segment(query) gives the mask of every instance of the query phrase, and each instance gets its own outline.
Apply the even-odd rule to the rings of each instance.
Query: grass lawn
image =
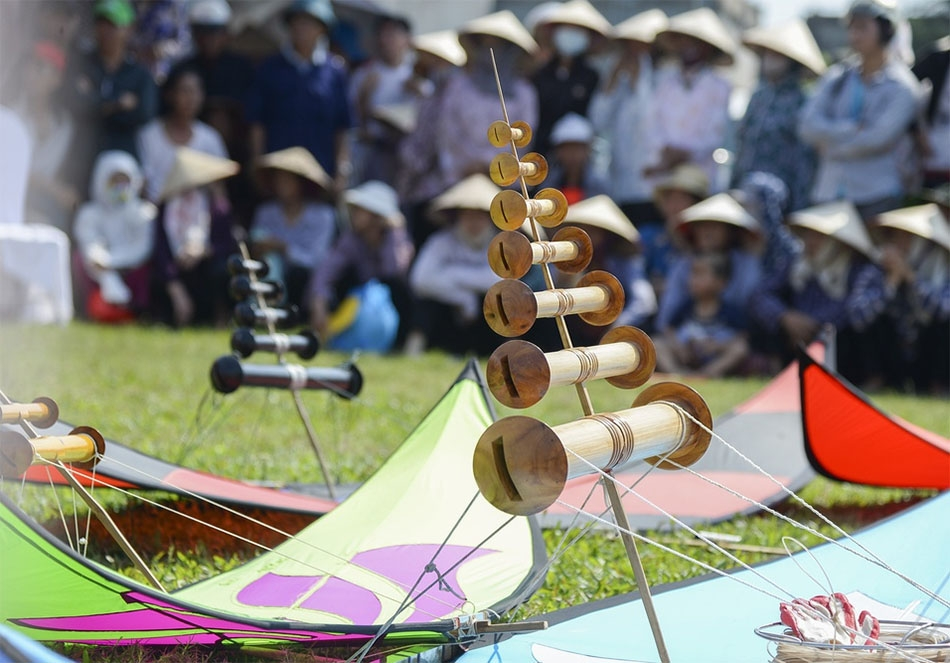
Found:
[[[176,332],[157,327],[101,327],[75,323],[67,327],[0,326],[0,389],[16,400],[30,400],[42,394],[56,399],[66,422],[95,426],[107,437],[175,463],[229,477],[276,482],[321,482],[321,474],[287,392],[244,388],[224,397],[210,390],[209,371],[213,360],[229,352],[229,331],[193,330]],[[407,435],[452,383],[465,361],[436,352],[413,358],[365,355],[357,360],[365,379],[362,394],[351,403],[325,392],[304,392],[303,398],[338,484],[365,480]],[[580,538],[553,566],[542,589],[513,616],[520,618],[636,589],[621,543],[602,533]],[[850,529],[883,514],[891,505],[915,500],[927,493],[850,486],[817,479],[802,492],[804,497]],[[198,550],[161,551],[153,560],[157,573],[174,588],[238,563],[246,552],[223,557]],[[947,401],[883,393],[872,398],[880,407],[926,428],[950,437],[950,405]],[[773,518],[747,517],[706,529],[740,535],[742,544],[775,547],[790,533],[809,546],[818,541]],[[764,380],[685,380],[705,397],[715,416],[759,390]],[[553,389],[541,403],[523,412],[555,425],[582,416],[573,388]],[[701,569],[655,549],[640,546],[650,583],[664,583],[696,575]],[[591,399],[599,412],[629,407],[633,395],[600,382],[590,384]],[[42,517],[53,508],[48,489],[29,489],[33,512]],[[723,568],[731,564],[698,548],[677,545],[678,549]],[[310,364],[333,367],[348,357],[321,352]],[[556,550],[566,533],[552,530],[545,534],[549,552]],[[769,556],[759,553],[736,553],[752,564]],[[201,655],[192,652],[162,661],[197,661]],[[814,516],[793,508],[793,515],[817,527]],[[126,572],[125,564],[118,558],[114,565]],[[514,412],[498,406],[499,416]],[[271,358],[263,355],[258,361],[269,364]]]

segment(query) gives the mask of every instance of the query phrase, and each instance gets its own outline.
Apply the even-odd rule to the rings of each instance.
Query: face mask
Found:
[[[763,77],[768,80],[777,80],[786,74],[790,68],[790,61],[786,58],[778,54],[767,51],[763,53],[761,60],[760,70]]]
[[[106,199],[110,204],[118,206],[123,205],[130,201],[132,196],[131,185],[125,182],[120,182],[107,187],[106,193]]]
[[[553,43],[556,50],[560,55],[567,57],[574,57],[586,51],[589,45],[589,36],[586,30],[582,28],[570,26],[558,26],[553,33]]]

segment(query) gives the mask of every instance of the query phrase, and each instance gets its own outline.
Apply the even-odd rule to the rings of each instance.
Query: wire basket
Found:
[[[898,663],[906,661],[928,661],[950,663],[950,624],[895,621],[880,620],[879,645],[849,645],[806,642],[797,637],[782,622],[776,622],[754,629],[757,635],[777,644],[777,649],[771,663]]]

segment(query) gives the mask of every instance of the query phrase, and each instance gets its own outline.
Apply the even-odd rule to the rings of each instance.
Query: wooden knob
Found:
[[[493,221],[501,230],[517,230],[528,217],[536,219],[543,226],[549,228],[557,226],[564,218],[567,212],[568,206],[567,200],[561,192],[555,189],[548,188],[539,191],[533,199],[526,199],[520,194],[512,190],[506,190],[499,193],[493,198],[490,207],[490,213]]]
[[[543,156],[535,152],[531,152],[521,157],[520,161],[513,155],[509,153],[502,153],[495,156],[492,160],[489,171],[492,181],[499,186],[508,186],[514,183],[520,178],[524,178],[525,183],[530,186],[540,185],[548,175],[548,165]]]
[[[491,425],[479,438],[473,458],[473,470],[480,493],[497,508],[512,515],[530,515],[546,509],[556,501],[568,480],[592,473],[591,465],[602,470],[616,470],[636,460],[650,460],[670,453],[670,459],[686,465],[700,458],[708,445],[709,434],[683,414],[679,408],[698,413],[697,419],[707,426],[711,426],[711,418],[701,397],[688,387],[674,383],[660,383],[645,390],[637,399],[632,408],[611,413],[597,414],[554,427],[529,417],[521,416],[507,417]]]
[[[45,429],[53,425],[58,419],[59,413],[57,404],[49,397],[39,397],[30,403],[18,403],[0,404],[0,422],[5,423],[12,423],[29,422],[37,427]]]
[[[551,387],[585,382],[596,379],[606,379],[616,386],[629,389],[642,385],[650,378],[655,367],[655,350],[651,339],[645,332],[633,327],[618,327],[607,334],[598,346],[573,348],[546,353],[532,343],[516,340],[504,343],[492,353],[487,364],[487,381],[491,392],[500,403],[513,408],[525,408],[539,403]]]
[[[0,431],[0,477],[7,479],[19,477],[32,465],[34,457],[33,447],[25,436],[18,432],[11,430],[5,429]]]
[[[489,142],[495,147],[504,147],[508,146],[513,142],[516,147],[521,148],[525,147],[531,142],[532,136],[532,131],[529,125],[525,122],[519,121],[509,124],[502,120],[494,121],[490,126],[487,133]]]
[[[500,335],[508,337],[520,336],[529,330],[538,318],[548,318],[577,313],[584,321],[596,326],[608,325],[615,321],[624,307],[624,295],[621,283],[611,274],[599,269],[584,275],[576,288],[547,290],[534,292],[523,282],[512,279],[505,279],[494,284],[486,294],[483,304],[483,313],[490,327]]]
[[[496,235],[491,242],[488,249],[488,260],[493,271],[500,277],[517,279],[527,274],[533,264],[552,263],[560,270],[567,273],[576,273],[584,270],[589,264],[592,257],[592,247],[590,239],[586,232],[576,227],[569,226],[558,231],[552,241],[530,241],[523,233],[516,231],[504,231]]]

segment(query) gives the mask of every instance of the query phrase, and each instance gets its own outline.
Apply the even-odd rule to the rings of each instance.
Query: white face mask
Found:
[[[130,201],[132,196],[132,191],[131,184],[127,182],[118,182],[107,187],[106,192],[106,198],[109,204],[117,206],[124,205]]]
[[[574,57],[586,51],[589,46],[590,39],[586,30],[582,28],[573,26],[558,26],[554,31],[552,36],[554,47],[559,54],[566,57]]]

